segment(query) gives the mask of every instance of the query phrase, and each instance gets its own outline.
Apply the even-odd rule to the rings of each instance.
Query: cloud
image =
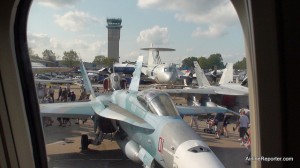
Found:
[[[128,61],[136,61],[138,57],[138,56],[142,55],[140,51],[136,50],[138,51],[131,51],[128,53],[120,56],[120,60],[121,62]],[[145,62],[146,58],[147,57],[144,57],[143,62]]]
[[[106,42],[99,41],[99,40],[91,42],[82,40],[77,39],[79,40],[75,40],[75,42],[71,42],[68,46],[69,46],[69,48],[79,49],[77,50],[85,51],[89,53],[93,53],[97,54],[92,56],[101,55],[106,55],[107,53],[107,49],[104,48],[107,48]]]
[[[81,58],[82,58],[87,61],[93,61],[95,55],[106,55],[107,53],[107,42],[103,41],[95,40],[89,40],[82,38],[80,38],[72,40],[60,41],[53,37],[49,37],[47,34],[35,33],[28,32],[27,35],[28,47],[30,48],[37,54],[41,57],[42,56],[42,52],[47,49],[52,51],[57,55],[55,56],[60,56],[61,59],[64,51],[68,51],[73,50],[77,52]]]
[[[28,47],[33,49],[36,50],[38,48],[43,48],[43,50],[48,49],[61,49],[61,44],[54,38],[49,37],[47,34],[37,33],[32,33],[28,32],[27,35],[27,37]]]
[[[103,23],[103,21],[97,18],[92,16],[87,13],[79,11],[70,11],[61,16],[59,15],[54,16],[56,17],[55,22],[66,31],[70,31],[75,32],[80,31],[87,27],[88,27],[88,25],[96,23]]]
[[[175,12],[174,18],[179,21],[192,23],[196,24],[198,28],[193,32],[193,36],[198,36],[215,37],[220,36],[226,34],[227,28],[230,26],[237,24],[238,17],[234,8],[230,1],[231,0],[188,0],[190,1],[182,0],[163,0],[165,1],[157,0],[139,0],[137,5],[141,8],[153,8],[161,10],[165,10]],[[204,29],[203,25],[209,25]]]
[[[62,8],[66,7],[73,8],[75,4],[82,1],[83,0],[33,0],[35,1],[39,4],[41,4],[41,5],[53,8]]]
[[[156,45],[160,45],[168,43],[168,29],[165,27],[153,26],[155,27],[149,28],[151,29],[142,30],[139,35],[137,39],[137,42],[140,43],[150,44],[152,43]]]
[[[211,25],[207,28],[209,29],[204,29],[200,27],[196,27],[198,28],[192,32],[192,36],[195,37],[199,37],[203,36],[208,37],[219,37],[226,34],[225,27],[222,25]]]

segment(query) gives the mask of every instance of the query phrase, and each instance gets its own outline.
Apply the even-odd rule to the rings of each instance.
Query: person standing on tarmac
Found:
[[[233,131],[234,131],[239,127],[240,140],[242,141],[241,144],[242,145],[244,145],[246,143],[246,139],[244,137],[246,134],[249,138],[249,134],[247,132],[248,127],[249,123],[249,118],[245,115],[245,111],[242,109],[240,113],[240,117],[237,123],[236,122],[236,127],[233,127]]]
[[[216,139],[220,139],[221,132],[222,132],[224,117],[224,113],[217,113],[214,119],[214,122],[217,127],[216,134]]]

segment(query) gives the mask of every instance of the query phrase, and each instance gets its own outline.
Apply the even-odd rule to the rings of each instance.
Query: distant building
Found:
[[[113,58],[117,62],[119,62],[119,45],[120,35],[120,31],[122,27],[121,22],[122,24],[122,19],[118,18],[108,18],[107,21],[107,26],[106,26],[108,30],[108,56],[109,58]]]

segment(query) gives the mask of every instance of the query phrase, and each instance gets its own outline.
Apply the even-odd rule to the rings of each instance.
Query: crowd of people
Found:
[[[234,133],[237,130],[239,133],[239,137],[238,141],[241,141],[240,145],[245,147],[249,152],[248,158],[249,157],[251,156],[251,147],[250,126],[250,115],[249,117],[250,111],[247,105],[247,107],[246,108],[242,108],[238,111],[240,115],[237,121],[236,120],[235,125],[233,128]],[[203,130],[205,131],[203,132],[212,133],[216,135],[216,139],[220,139],[221,135],[225,137],[229,137],[228,135],[228,131],[227,126],[232,115],[227,115],[223,113],[218,113],[212,118],[208,118],[206,123],[208,127]],[[246,161],[247,164],[250,164],[249,160],[248,162]]]
[[[45,103],[64,102],[75,102],[76,100],[76,93],[75,95],[74,91],[71,91],[70,84],[66,84],[66,86],[65,87],[61,86],[59,86],[57,97],[56,100],[54,97],[55,91],[53,87],[54,86],[41,85],[39,82],[38,86],[38,90],[39,98],[41,98],[41,103]],[[70,118],[64,118],[58,117],[57,120],[59,122],[59,126],[63,126],[63,127],[67,126],[71,126],[71,123]],[[83,101],[89,98],[88,97],[88,96],[85,89],[82,86],[80,96],[78,99],[78,101]],[[54,122],[51,117],[43,117],[43,123],[45,127],[50,126],[52,126],[53,122]],[[79,118],[77,123],[76,121],[76,124],[80,123],[79,122]],[[83,122],[85,121],[84,119]]]

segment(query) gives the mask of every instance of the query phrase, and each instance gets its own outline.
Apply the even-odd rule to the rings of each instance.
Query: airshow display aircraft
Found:
[[[170,93],[185,94],[183,93],[190,94],[209,94],[207,95],[214,94],[230,95],[235,96],[247,96],[248,94],[248,88],[243,86],[239,84],[233,83],[233,65],[232,63],[228,63],[226,67],[227,68],[223,70],[223,73],[218,85],[214,86],[210,85],[205,75],[205,74],[199,65],[197,61],[194,61],[196,77],[197,78],[198,86],[197,88],[177,89],[164,89],[162,90],[168,93]]]
[[[160,51],[175,51],[175,49],[169,48],[163,48],[152,47],[148,48],[141,48],[141,50],[144,50],[149,51],[148,60],[146,67],[143,67],[142,72],[150,78],[151,78],[157,82],[159,84],[172,84],[178,80],[178,72],[177,68],[175,64],[165,64],[161,62],[160,54],[159,56]],[[154,56],[153,51],[157,52],[156,53]]]
[[[233,112],[223,107],[197,107],[175,106],[170,96],[166,93],[159,90],[150,89],[148,90],[138,91],[143,57],[139,56],[130,86],[128,90],[120,90],[120,76],[117,74],[111,74],[111,82],[114,89],[112,93],[100,95],[96,97],[86,73],[86,70],[81,62],[81,70],[86,90],[90,95],[90,101],[86,102],[58,103],[40,104],[41,116],[80,118],[93,116],[96,118],[95,122],[101,131],[94,140],[89,140],[87,135],[82,135],[82,148],[86,150],[89,144],[101,144],[105,134],[112,133],[113,137],[127,157],[133,161],[142,163],[145,168],[161,166],[167,168],[195,168],[200,166],[207,167],[224,167],[212,151],[201,138],[182,118],[181,115],[197,115],[205,113],[216,113]]]

